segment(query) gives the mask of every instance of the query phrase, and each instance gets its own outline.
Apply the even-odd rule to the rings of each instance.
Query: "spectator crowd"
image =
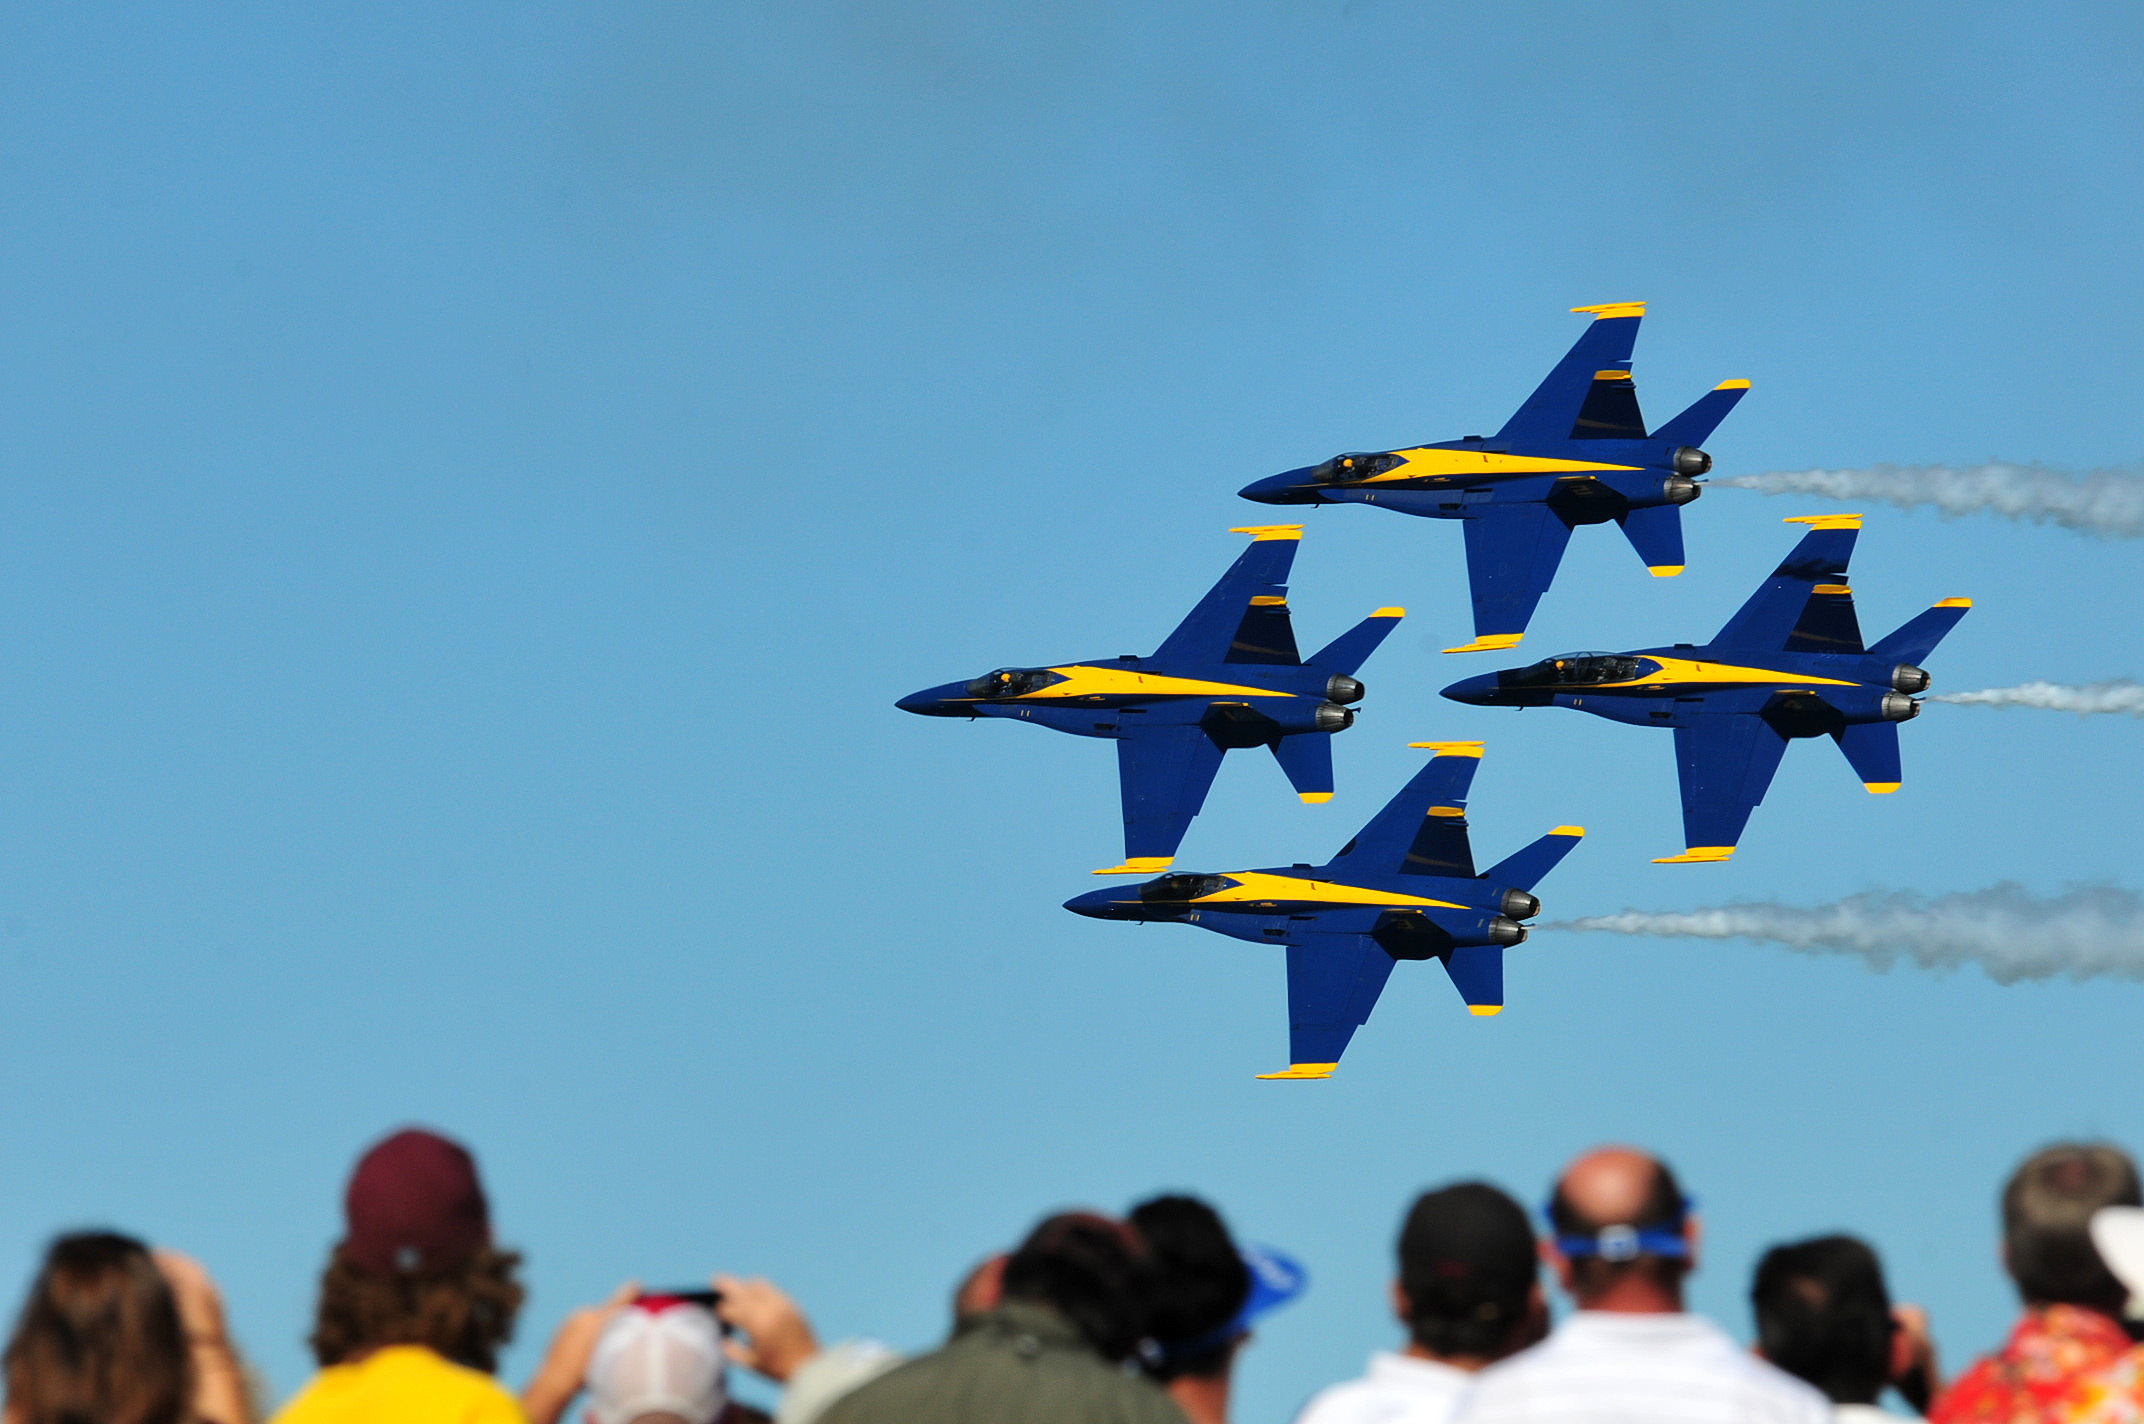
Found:
[[[567,1318],[518,1394],[494,1376],[523,1300],[519,1255],[496,1244],[474,1158],[459,1143],[414,1128],[391,1135],[361,1156],[344,1193],[345,1229],[323,1268],[309,1343],[320,1368],[293,1398],[271,1412],[229,1336],[217,1287],[198,1262],[109,1231],[68,1234],[51,1243],[5,1347],[5,1424],[561,1424],[579,1404],[585,1424],[1226,1424],[1235,1365],[1258,1320],[1302,1291],[1305,1273],[1283,1254],[1235,1240],[1215,1208],[1191,1196],[1159,1195],[1118,1216],[1084,1210],[1045,1217],[1013,1248],[975,1263],[954,1289],[946,1342],[910,1359],[869,1340],[823,1345],[802,1308],[769,1281],[716,1276],[707,1286],[651,1294],[631,1285]],[[1633,1147],[1609,1146],[1578,1156],[1557,1179],[1538,1221],[1497,1186],[1463,1181],[1424,1192],[1403,1215],[1390,1290],[1394,1348],[1373,1353],[1362,1376],[1321,1389],[1296,1413],[1297,1424],[1513,1424],[1521,1421],[1859,1423],[1923,1416],[1933,1424],[2144,1424],[2144,1213],[2135,1164],[2109,1144],[2052,1145],[2023,1161],[2000,1191],[2000,1251],[2022,1311],[2003,1347],[1944,1381],[1922,1311],[1892,1300],[1876,1252],[1844,1234],[1780,1244],[1763,1255],[1748,1291],[1756,1345],[1747,1349],[1684,1303],[1703,1240],[1691,1199],[1666,1162]],[[773,1418],[730,1397],[731,1370],[751,1371],[780,1389]],[[1544,1276],[1572,1308],[1553,1326]]]

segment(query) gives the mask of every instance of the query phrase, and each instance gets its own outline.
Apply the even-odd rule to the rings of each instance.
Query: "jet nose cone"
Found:
[[[901,710],[921,715],[942,716],[969,715],[967,707],[949,700],[952,685],[948,685],[922,690],[899,699],[895,705]]]
[[[1119,892],[1112,889],[1105,889],[1086,893],[1064,902],[1064,908],[1081,915],[1093,918],[1108,919],[1123,919],[1122,907],[1117,901]]]
[[[1441,695],[1448,699],[1472,705],[1489,705],[1495,701],[1498,688],[1498,680],[1495,674],[1486,674],[1461,680],[1444,688]]]
[[[1303,467],[1253,482],[1239,491],[1241,497],[1258,502],[1280,505],[1313,504],[1320,502],[1318,495],[1306,485],[1313,467]]]

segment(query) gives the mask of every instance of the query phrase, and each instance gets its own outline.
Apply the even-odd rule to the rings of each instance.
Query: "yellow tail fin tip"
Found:
[[[1660,864],[1687,863],[1720,863],[1730,859],[1737,847],[1732,846],[1692,847],[1679,855],[1654,859],[1653,863]]]
[[[1306,804],[1322,804],[1332,800],[1334,793],[1330,792],[1299,792],[1299,799]]]
[[[1139,874],[1153,874],[1167,869],[1175,857],[1165,857],[1129,857],[1119,865],[1095,870],[1090,873],[1097,875]]]
[[[1439,755],[1449,755],[1479,758],[1483,755],[1485,743],[1481,741],[1427,741],[1408,743],[1411,749],[1431,749]]]
[[[1524,638],[1522,633],[1483,634],[1468,644],[1441,650],[1446,653],[1460,653],[1501,650],[1516,646]]]
[[[1888,794],[1898,791],[1903,783],[1897,782],[1864,782],[1865,789],[1872,794]]]
[[[1659,566],[1648,566],[1648,572],[1655,577],[1673,577],[1681,574],[1685,571],[1686,565],[1663,565]]]
[[[1338,1065],[1334,1062],[1320,1064],[1293,1064],[1284,1071],[1256,1075],[1260,1080],[1313,1079],[1329,1079]]]

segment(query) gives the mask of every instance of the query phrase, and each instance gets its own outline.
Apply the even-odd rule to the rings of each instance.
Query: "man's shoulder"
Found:
[[[1457,1371],[1436,1371],[1426,1368],[1402,1378],[1379,1357],[1365,1376],[1331,1385],[1315,1394],[1296,1417],[1295,1424],[1356,1424],[1373,1420],[1380,1424],[1443,1424],[1454,1417],[1469,1380]]]
[[[415,1424],[429,1424],[434,1419],[455,1424],[517,1424],[524,1419],[518,1401],[489,1375],[451,1362],[424,1348],[399,1346],[376,1352],[361,1362],[325,1368],[275,1416],[274,1424],[342,1424],[347,1421],[389,1417]]]
[[[1482,1371],[1461,1417],[1471,1422],[1521,1416],[1532,1418],[1581,1417],[1594,1413],[1593,1402],[1619,1397],[1637,1408],[1647,1399],[1679,1401],[1678,1413],[1691,1418],[1707,1417],[1708,1405],[1723,1418],[1815,1424],[1830,1419],[1830,1403],[1813,1388],[1742,1349],[1710,1323],[1690,1317],[1674,1322],[1617,1322],[1560,1329],[1541,1344]]]
[[[902,1424],[909,1420],[943,1424],[993,1424],[1002,1420],[1056,1418],[1112,1424],[1184,1424],[1181,1412],[1167,1394],[1143,1379],[1130,1376],[1089,1352],[1050,1350],[1030,1353],[966,1336],[888,1371],[845,1396],[821,1417],[821,1424]]]

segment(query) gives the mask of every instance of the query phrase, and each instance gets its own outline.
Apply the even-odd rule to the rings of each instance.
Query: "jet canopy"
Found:
[[[1595,686],[1633,681],[1658,670],[1660,665],[1651,659],[1603,652],[1580,652],[1557,656],[1518,670],[1498,675],[1500,684],[1510,687]]]
[[[1162,876],[1143,885],[1140,890],[1140,900],[1148,902],[1186,902],[1222,891],[1238,883],[1226,876],[1211,874],[1177,873]]]
[[[1012,698],[1029,694],[1065,680],[1064,675],[1045,669],[1023,668],[1000,668],[971,681],[965,686],[969,697],[980,699]]]
[[[1391,453],[1350,452],[1338,455],[1313,468],[1308,477],[1309,483],[1334,484],[1358,481],[1387,472],[1405,463],[1403,456]]]

